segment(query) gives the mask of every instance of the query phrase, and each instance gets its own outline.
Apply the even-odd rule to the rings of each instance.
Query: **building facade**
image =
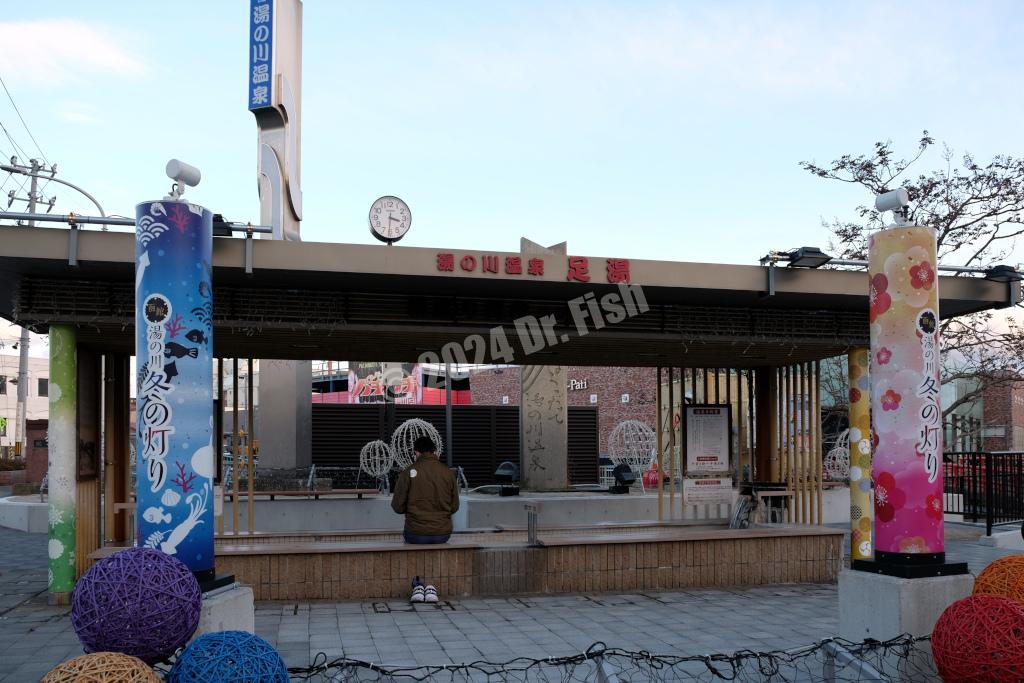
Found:
[[[19,359],[18,354],[0,354],[0,446],[12,449],[15,443],[17,407],[17,382]],[[26,403],[26,420],[44,420],[48,419],[49,403],[49,359],[28,357],[28,381]]]
[[[625,420],[638,420],[656,430],[657,410],[657,369],[650,368],[570,366],[566,368],[568,404],[576,406],[594,406],[598,408],[601,456],[608,454],[608,437],[615,426]],[[473,405],[518,405],[520,393],[520,370],[517,365],[476,370],[469,376]]]

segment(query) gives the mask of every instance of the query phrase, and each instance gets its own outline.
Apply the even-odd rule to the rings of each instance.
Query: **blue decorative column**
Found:
[[[200,206],[169,199],[139,204],[136,209],[136,299],[137,423],[136,459],[137,541],[142,546],[158,549],[183,561],[201,580],[214,577],[214,543],[213,483],[215,443],[212,386],[212,212]]]

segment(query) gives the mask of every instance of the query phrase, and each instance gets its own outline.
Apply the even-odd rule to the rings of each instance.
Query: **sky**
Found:
[[[372,200],[388,193],[404,198],[413,212],[412,228],[401,245],[514,251],[521,236],[549,244],[568,240],[570,252],[584,255],[753,264],[768,251],[828,243],[822,220],[853,218],[856,206],[872,201],[861,189],[813,178],[797,166],[801,160],[827,162],[843,154],[869,153],[874,141],[893,140],[899,153],[913,154],[923,128],[957,152],[970,151],[979,159],[1024,153],[1020,67],[1024,62],[1024,2],[680,2],[656,1],[388,2],[304,1],[302,120],[303,240],[374,244],[365,220]],[[93,193],[109,214],[134,215],[134,204],[166,194],[165,162],[174,156],[201,168],[204,180],[185,196],[233,220],[257,222],[256,123],[247,108],[248,1],[238,0],[156,2],[50,0],[45,3],[7,3],[0,27],[0,73],[28,128],[0,91],[0,122],[28,156],[42,151],[63,178]],[[89,201],[52,184],[43,192],[57,196],[54,212],[96,213]],[[919,163],[923,171],[944,165],[937,148]],[[0,133],[0,155],[7,158],[16,148]],[[0,176],[3,195],[21,182]],[[16,331],[0,331],[6,354]]]

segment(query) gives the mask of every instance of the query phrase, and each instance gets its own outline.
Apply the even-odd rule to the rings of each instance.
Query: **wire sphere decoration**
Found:
[[[850,456],[849,429],[845,429],[837,436],[833,446],[827,453],[823,461],[823,474],[828,481],[848,481],[850,476]]]
[[[190,639],[199,624],[202,598],[200,587],[190,570],[179,560],[158,550],[145,548],[127,548],[97,562],[76,583],[72,598],[71,620],[76,633],[86,652],[117,652],[136,657],[149,664],[165,660]]]
[[[167,683],[198,683],[202,682],[235,683],[258,681],[268,683],[288,683],[289,677],[287,668],[279,652],[265,640],[255,634],[237,630],[207,633],[194,640],[178,657],[166,678]]]
[[[952,603],[942,614],[934,627],[931,642],[936,666],[943,681],[962,683],[1010,683],[1024,680],[1024,607],[1010,598],[988,595],[972,595]]]
[[[1004,556],[992,562],[978,575],[974,582],[973,595],[993,595],[1006,597],[1018,602],[1024,609],[1024,554]]]
[[[440,458],[443,453],[443,444],[438,430],[430,423],[418,418],[414,418],[404,422],[396,428],[391,438],[391,447],[395,460],[395,468],[402,471],[412,465],[416,458],[413,446],[417,438],[427,435],[437,445],[436,455]]]
[[[609,436],[609,457],[615,465],[627,464],[634,473],[639,475],[649,468],[656,458],[657,438],[655,431],[645,423],[637,420],[626,420],[615,426]]]
[[[371,477],[382,478],[393,468],[395,461],[395,456],[390,445],[384,441],[378,439],[365,444],[359,454],[359,468]]]
[[[85,681],[96,683],[159,683],[160,679],[148,665],[139,659],[125,654],[113,652],[98,652],[79,656],[61,663],[52,669],[41,679],[41,683],[69,683]]]

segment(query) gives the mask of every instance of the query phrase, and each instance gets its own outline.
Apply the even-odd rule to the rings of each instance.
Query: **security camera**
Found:
[[[195,167],[176,159],[171,159],[166,166],[166,175],[177,183],[193,187],[197,186],[201,179],[201,173],[199,169]]]
[[[883,193],[876,196],[875,207],[879,212],[892,211],[900,214],[910,203],[908,190],[901,188]]]

